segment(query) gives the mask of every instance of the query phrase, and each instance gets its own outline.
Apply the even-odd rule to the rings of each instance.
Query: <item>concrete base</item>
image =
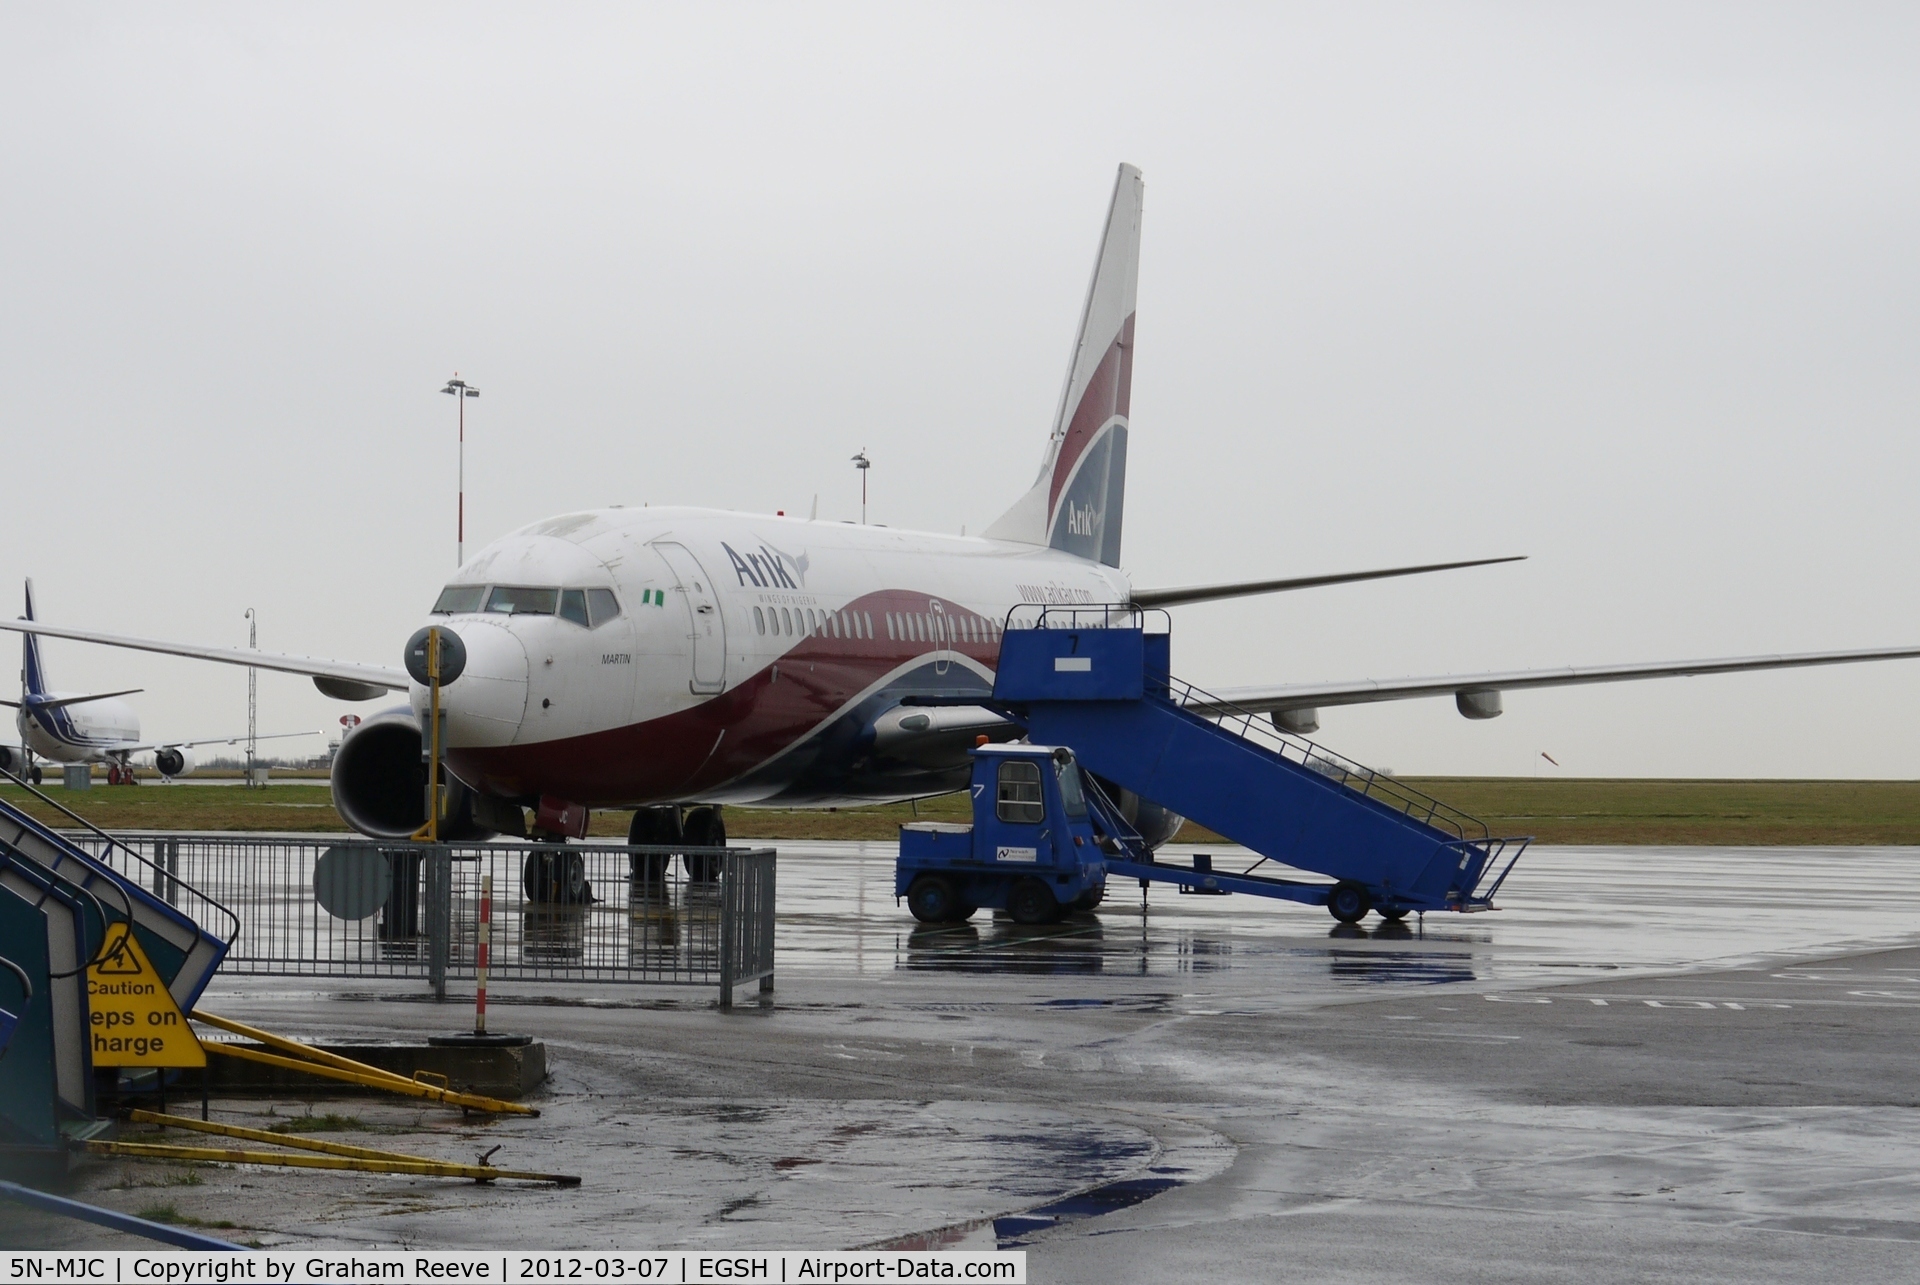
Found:
[[[516,1047],[445,1047],[426,1045],[374,1044],[321,1045],[322,1050],[410,1078],[417,1070],[444,1077],[451,1088],[505,1099],[517,1099],[539,1087],[548,1078],[544,1044],[536,1041]],[[325,1096],[376,1094],[380,1091],[327,1077],[305,1074],[255,1062],[215,1055],[208,1057],[212,1096],[290,1095]],[[186,1072],[176,1092],[182,1095],[197,1089],[198,1072]]]

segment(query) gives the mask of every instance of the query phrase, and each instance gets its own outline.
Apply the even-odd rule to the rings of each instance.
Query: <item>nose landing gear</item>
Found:
[[[588,879],[583,855],[561,848],[528,853],[523,866],[523,887],[529,901],[545,904],[584,905],[594,900]]]

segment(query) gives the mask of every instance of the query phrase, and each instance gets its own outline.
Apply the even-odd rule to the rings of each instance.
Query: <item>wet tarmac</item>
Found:
[[[572,1191],[476,1187],[437,1180],[216,1169],[159,1193],[184,1216],[222,1219],[265,1244],[483,1247],[1020,1245],[1037,1281],[1145,1280],[1182,1274],[1226,1280],[1803,1280],[1920,1279],[1920,1074],[1920,849],[1545,849],[1528,854],[1492,914],[1350,930],[1309,906],[1154,891],[1144,916],[1135,889],[1118,889],[1100,912],[1041,930],[979,915],[965,928],[919,929],[893,901],[888,845],[782,844],[779,974],[774,1003],[722,1015],[704,990],[517,984],[494,993],[494,1025],[539,1035],[556,1070],[539,1119],[481,1123],[442,1112],[362,1101],[313,1106],[353,1117],[338,1138],[459,1159],[500,1142],[496,1163],[581,1173]],[[466,1015],[403,982],[266,978],[217,981],[206,1007],[290,1033],[330,1039],[418,1036],[457,1027]],[[99,1169],[88,1185],[162,1181],[148,1165]],[[215,1103],[216,1113],[302,1112],[303,1103]],[[96,1198],[134,1211],[157,1193],[131,1186]]]

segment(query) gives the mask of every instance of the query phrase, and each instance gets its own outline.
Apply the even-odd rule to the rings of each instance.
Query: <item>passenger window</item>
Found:
[[[569,589],[561,591],[558,615],[583,627],[589,626],[585,590]]]
[[[1044,820],[1044,804],[1038,764],[1025,760],[1008,760],[999,764],[997,784],[996,815],[1001,822],[1024,824],[1037,824]]]
[[[445,587],[431,610],[433,614],[453,614],[478,612],[486,593],[486,585],[450,585]]]
[[[788,636],[792,636],[793,630],[792,623],[790,614],[788,608],[781,608],[781,613],[783,628],[783,633]]]
[[[874,627],[870,613],[862,613],[865,631],[865,637],[870,639],[874,638]]]
[[[807,621],[807,634],[810,636],[818,632],[818,617],[816,611],[812,609],[807,609],[806,613]]]
[[[895,620],[894,613],[885,613],[885,619],[888,637],[891,641],[896,638]]]
[[[559,594],[558,589],[546,588],[496,586],[490,592],[485,609],[488,613],[553,615],[556,611]]]
[[[594,588],[586,591],[590,627],[596,628],[616,618],[622,613],[617,599],[612,591],[602,588]]]
[[[756,626],[757,634],[764,635],[766,632],[762,609],[756,605],[753,609],[753,614]]]

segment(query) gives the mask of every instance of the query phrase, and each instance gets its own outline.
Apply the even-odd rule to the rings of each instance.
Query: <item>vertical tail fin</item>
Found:
[[[1044,545],[1111,565],[1119,564],[1124,497],[1140,226],[1144,186],[1139,169],[1121,164],[1070,367],[1039,477],[1031,490],[985,532],[988,537]]]
[[[38,639],[35,634],[22,634],[23,662],[21,678],[22,690],[25,695],[44,695],[47,690],[44,673],[40,657]],[[31,621],[35,619],[32,581],[29,577],[25,582],[25,620]]]

